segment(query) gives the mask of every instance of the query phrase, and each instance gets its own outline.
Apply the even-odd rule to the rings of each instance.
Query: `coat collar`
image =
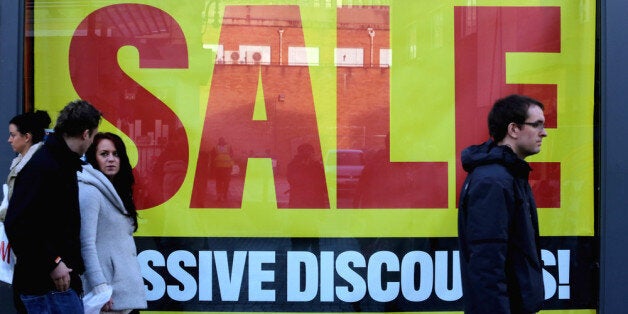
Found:
[[[77,177],[79,184],[85,184],[93,186],[119,210],[123,215],[129,215],[122,201],[110,180],[100,171],[93,168],[91,164],[87,163],[82,166],[82,171],[77,172]]]

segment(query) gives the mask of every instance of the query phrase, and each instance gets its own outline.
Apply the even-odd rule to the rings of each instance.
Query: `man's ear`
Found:
[[[84,130],[82,135],[82,139],[85,140],[89,139],[90,135],[90,130],[86,129],[87,130]]]
[[[519,133],[521,129],[519,125],[513,122],[512,122],[508,125],[507,134],[507,135],[511,137],[512,138],[517,139],[519,135]]]

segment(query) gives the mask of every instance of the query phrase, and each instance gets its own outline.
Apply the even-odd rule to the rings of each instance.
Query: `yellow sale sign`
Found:
[[[138,245],[151,310],[231,311],[248,312],[265,303],[269,312],[312,311],[438,311],[462,309],[457,265],[457,196],[465,176],[458,159],[463,148],[488,140],[486,116],[494,100],[513,93],[525,94],[544,102],[547,133],[541,152],[529,160],[534,171],[530,179],[539,208],[540,232],[547,241],[544,253],[548,307],[556,309],[591,309],[597,304],[588,280],[576,272],[595,261],[594,252],[576,256],[570,253],[594,243],[594,124],[595,1],[456,1],[147,1],[37,1],[33,4],[35,107],[55,113],[73,98],[87,99],[105,114],[101,130],[122,135],[130,152],[137,182],[135,197],[140,213]]]

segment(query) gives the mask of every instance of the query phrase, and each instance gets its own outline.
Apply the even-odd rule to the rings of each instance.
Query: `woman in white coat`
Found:
[[[84,291],[98,293],[112,288],[112,298],[101,308],[102,312],[128,313],[135,309],[147,308],[144,285],[138,261],[133,234],[137,229],[137,212],[133,202],[132,189],[134,179],[125,146],[119,136],[111,133],[98,133],[85,156],[88,163],[78,175],[81,216],[81,236],[82,254],[86,269],[83,278]]]

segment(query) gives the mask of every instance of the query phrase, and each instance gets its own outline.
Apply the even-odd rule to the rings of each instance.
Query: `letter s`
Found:
[[[161,275],[150,266],[151,264],[155,267],[165,267],[165,260],[163,256],[159,251],[153,250],[145,250],[138,254],[137,258],[141,268],[142,277],[153,287],[151,288],[145,285],[146,296],[148,301],[154,301],[163,297],[165,293],[166,289],[165,281]]]
[[[137,4],[118,4],[104,7],[89,14],[78,26],[71,41],[69,51],[69,67],[71,79],[78,95],[102,111],[105,119],[117,127],[136,143],[139,156],[134,172],[136,177],[135,196],[138,209],[144,209],[160,205],[172,197],[182,185],[188,166],[188,140],[180,120],[170,108],[127,75],[118,64],[117,51],[124,46],[133,46],[139,51],[139,68],[188,68],[188,54],[184,35],[178,23],[167,13],[152,6]],[[158,21],[159,25],[149,23],[145,24],[137,23],[133,16],[145,16],[144,21]],[[139,144],[151,141],[150,134],[154,143]]]

